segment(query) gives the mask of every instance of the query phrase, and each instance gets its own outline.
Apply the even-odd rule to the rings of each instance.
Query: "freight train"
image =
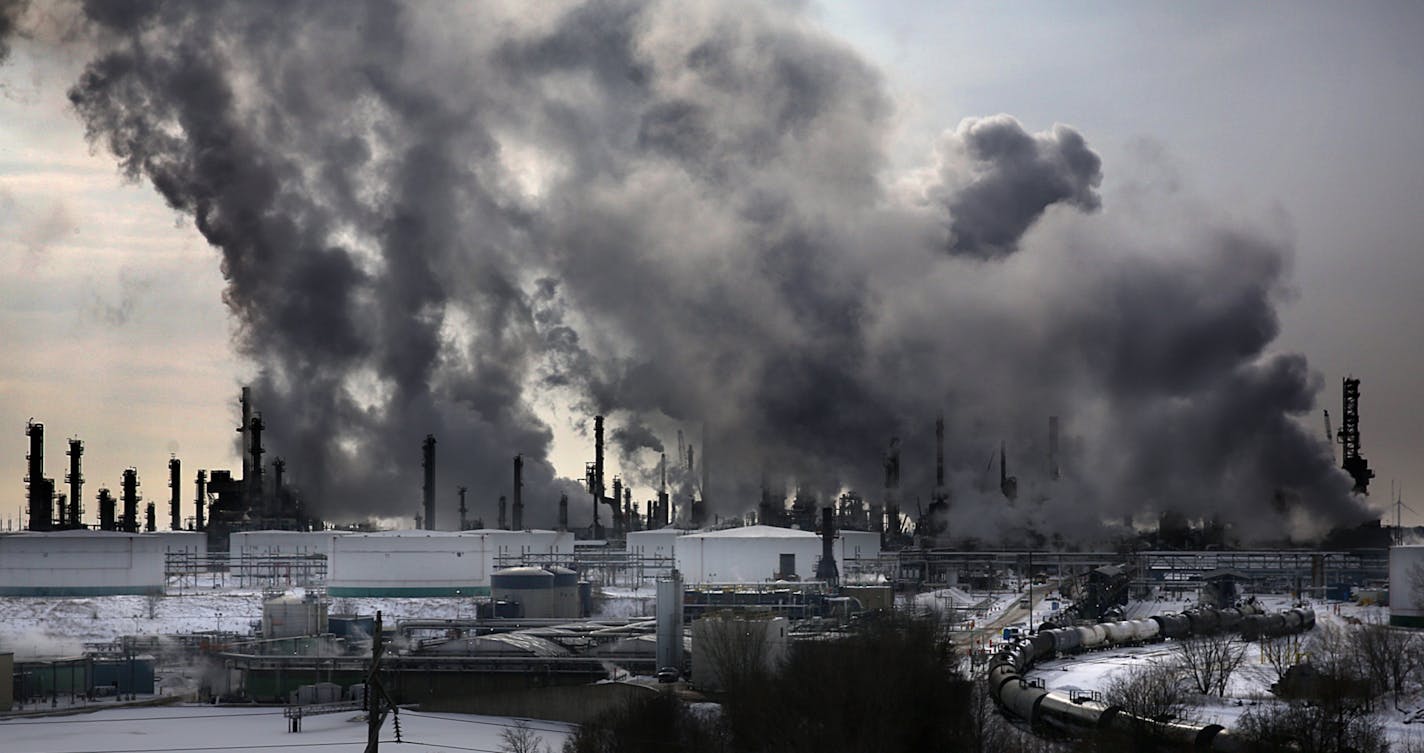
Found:
[[[990,694],[998,706],[1007,713],[1030,724],[1036,730],[1069,735],[1127,732],[1144,722],[1118,707],[1049,690],[1023,676],[1034,663],[1058,655],[1067,655],[1094,649],[1210,635],[1226,631],[1238,632],[1245,641],[1312,630],[1316,616],[1310,608],[1297,608],[1267,615],[1253,602],[1241,606],[1224,609],[1204,607],[1142,619],[1047,629],[1005,645],[991,657],[987,672]],[[1241,741],[1220,725],[1174,722],[1156,725],[1165,742],[1190,746],[1195,750],[1236,751],[1244,749]]]

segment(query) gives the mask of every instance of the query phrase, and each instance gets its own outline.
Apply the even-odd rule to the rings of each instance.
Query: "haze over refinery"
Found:
[[[237,393],[250,384],[268,444],[317,516],[339,523],[420,513],[422,439],[436,437],[439,527],[455,527],[456,488],[489,523],[519,454],[529,523],[554,528],[561,493],[577,526],[593,514],[583,483],[598,414],[608,422],[609,465],[642,505],[655,496],[665,454],[674,486],[696,487],[710,515],[737,516],[798,488],[828,503],[847,489],[880,501],[894,439],[900,509],[911,519],[936,501],[935,418],[944,418],[944,523],[957,535],[999,542],[1030,527],[1089,542],[1131,515],[1146,523],[1167,512],[1226,523],[1243,539],[1303,539],[1393,514],[1391,484],[1423,490],[1418,330],[1424,281],[1424,157],[1414,144],[1424,116],[1424,11],[1410,3],[1213,5],[1072,10],[1050,3],[995,7],[860,3],[276,3],[0,2],[0,480],[0,516],[22,524],[27,419],[45,423],[57,462],[66,436],[84,439],[88,495],[137,466],[151,499],[162,498],[170,454],[190,469],[241,469]],[[1322,423],[1322,408],[1340,421],[1342,377],[1360,377],[1362,449],[1377,477],[1362,496]]]

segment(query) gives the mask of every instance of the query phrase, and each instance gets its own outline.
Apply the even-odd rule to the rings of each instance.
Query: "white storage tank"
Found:
[[[489,573],[504,567],[518,566],[523,564],[540,565],[572,562],[574,550],[574,535],[570,532],[561,532],[550,530],[522,530],[478,529],[461,532],[465,535],[476,535],[484,537],[489,558],[487,565]]]
[[[267,639],[297,637],[323,634],[328,632],[328,605],[316,598],[287,595],[263,601],[262,636]]]
[[[678,538],[694,531],[671,527],[652,530],[629,532],[626,537],[626,546],[628,553],[644,557],[660,557],[669,558],[674,556],[675,543]]]
[[[329,559],[332,553],[333,539],[345,534],[337,531],[300,531],[261,530],[234,532],[229,537],[229,559],[234,561],[246,557],[274,557],[319,555]]]
[[[1390,625],[1403,627],[1424,628],[1424,586],[1424,545],[1391,546],[1389,558],[1389,577]]]
[[[54,532],[25,532],[0,534],[0,596],[78,596],[163,594],[165,580],[165,538],[157,535],[99,531],[58,531]]]
[[[489,594],[490,554],[486,537],[475,532],[450,532],[417,530],[350,534],[334,538],[327,582],[328,593],[334,597],[468,596]]]
[[[813,580],[822,549],[820,537],[813,532],[759,525],[685,535],[676,540],[675,558],[677,567],[687,584],[722,583],[753,583],[780,580]]]

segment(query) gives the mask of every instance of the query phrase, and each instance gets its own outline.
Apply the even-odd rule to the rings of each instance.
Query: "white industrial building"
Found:
[[[821,538],[813,532],[759,525],[684,535],[676,538],[674,554],[676,566],[687,584],[718,583],[752,583],[779,580],[812,579],[822,552]]]
[[[525,557],[540,560],[563,557],[572,559],[573,535],[568,532],[483,530],[454,532],[408,530],[373,533],[355,533],[334,538],[328,571],[327,590],[330,595],[340,597],[365,596],[461,596],[490,594],[490,574],[516,558]]]
[[[628,552],[644,557],[672,556],[686,583],[749,583],[787,579],[814,580],[823,545],[819,534],[796,529],[757,525],[713,531],[690,532],[672,528],[630,533],[627,538]],[[873,559],[880,555],[880,536],[877,532],[842,530],[836,532],[833,550],[839,572],[845,572],[846,559]]]
[[[0,596],[81,596],[162,594],[165,583],[165,557],[167,552],[207,547],[196,540],[205,538],[203,534],[178,532],[156,534],[77,530],[76,531],[0,533]]]
[[[1424,545],[1392,546],[1389,551],[1389,587],[1390,625],[1418,628],[1424,627],[1424,599],[1419,598],[1424,591]]]

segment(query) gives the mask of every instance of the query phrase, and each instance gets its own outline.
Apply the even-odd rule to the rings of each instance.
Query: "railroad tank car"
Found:
[[[1105,627],[1101,624],[1093,624],[1095,625],[1079,626],[1075,629],[1079,632],[1081,647],[1086,650],[1096,648],[1101,646],[1106,642],[1107,636]]]
[[[1042,632],[1033,636],[1030,640],[1032,647],[1031,655],[1034,662],[1042,660],[1051,656],[1055,649],[1055,642],[1054,638],[1051,634]]]
[[[1152,641],[1158,638],[1160,631],[1160,626],[1157,621],[1150,619],[1142,619],[1134,621],[1134,627],[1139,641]]]
[[[1079,632],[1076,628],[1069,627],[1067,628],[1062,628],[1051,631],[1054,641],[1055,647],[1055,651],[1060,654],[1070,653],[1081,649],[1081,636]]]
[[[1047,726],[1069,733],[1098,730],[1117,715],[1119,708],[1090,701],[1076,703],[1064,694],[1053,692],[1040,699],[1036,708],[1037,717],[1034,721],[1035,726]]]
[[[1242,618],[1242,614],[1239,609],[1232,607],[1218,610],[1218,616],[1221,629],[1226,630],[1234,630],[1239,624]]]
[[[1158,623],[1160,635],[1166,638],[1176,639],[1184,637],[1190,633],[1191,627],[1190,622],[1186,615],[1179,613],[1166,614],[1154,616],[1149,618]]]
[[[1128,643],[1133,642],[1135,635],[1130,623],[1126,621],[1118,621],[1116,622],[1104,623],[1103,627],[1106,630],[1108,643],[1115,646]]]
[[[1191,634],[1195,636],[1203,636],[1210,635],[1216,632],[1220,625],[1220,620],[1215,609],[1209,608],[1202,608],[1187,611],[1186,614],[1190,622]]]
[[[1049,695],[1047,691],[1041,687],[1035,687],[1020,678],[1015,681],[1007,682],[1000,686],[999,693],[1000,703],[1010,712],[1019,718],[1034,723],[1039,716],[1038,708],[1042,701]]]

